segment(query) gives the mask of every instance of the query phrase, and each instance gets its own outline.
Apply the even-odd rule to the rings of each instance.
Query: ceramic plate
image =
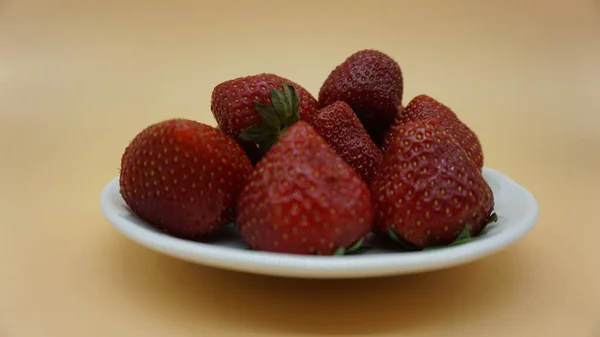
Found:
[[[495,211],[498,216],[498,221],[489,225],[483,233],[471,242],[461,245],[435,250],[411,252],[403,252],[372,236],[365,241],[369,248],[366,252],[356,255],[334,256],[306,256],[255,251],[250,250],[231,227],[226,228],[222,234],[208,242],[194,242],[172,237],[154,229],[142,220],[135,216],[124,202],[119,193],[118,177],[113,179],[104,189],[101,196],[101,207],[105,216],[114,227],[128,238],[148,248],[170,256],[192,262],[214,267],[238,271],[277,276],[312,278],[358,278],[415,273],[451,267],[483,258],[505,248],[527,234],[536,223],[538,216],[538,205],[532,194],[524,188],[506,176],[489,168],[484,168],[483,173],[494,193],[496,204]]]

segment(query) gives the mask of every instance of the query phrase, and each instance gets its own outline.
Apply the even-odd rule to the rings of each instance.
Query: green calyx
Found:
[[[451,243],[445,246],[434,246],[425,248],[425,250],[431,250],[441,248],[456,246],[464,244],[472,241],[474,239],[473,238],[470,234],[471,229],[471,225],[466,225],[456,239]]]
[[[434,246],[425,248],[424,250],[432,250],[449,247],[461,245],[472,241],[475,239],[470,234],[471,229],[471,225],[467,224],[462,231],[455,240],[451,243],[447,245],[441,246]],[[498,221],[498,217],[496,213],[492,213],[487,220],[486,225],[490,223]]]
[[[445,245],[436,246],[432,246],[421,249],[424,250],[435,250],[449,247],[456,246],[468,243],[475,239],[470,235],[471,229],[471,225],[467,224],[460,233],[454,241],[449,244]],[[388,227],[387,231],[390,238],[395,242],[401,245],[403,249],[408,250],[416,250],[410,246],[400,239],[393,229]],[[496,213],[492,213],[487,220],[486,225],[490,223],[498,221],[498,217]]]
[[[435,250],[450,247],[464,244],[472,241],[473,239],[470,234],[471,229],[471,225],[466,225],[458,236],[454,241],[447,245],[437,246],[432,246],[424,248],[423,250]]]
[[[412,251],[417,250],[412,246],[398,237],[398,236],[391,227],[387,227],[387,233],[390,239],[400,246],[400,248],[405,251]]]
[[[365,238],[362,238],[356,242],[353,246],[348,249],[346,249],[343,247],[338,248],[334,253],[333,255],[342,255],[355,254],[361,252],[365,250],[365,247],[362,246],[364,239]]]
[[[267,149],[274,145],[288,128],[297,122],[299,118],[300,99],[294,87],[287,84],[283,84],[283,91],[274,87],[271,91],[271,104],[264,104],[254,101],[253,104],[260,120],[260,123],[248,127],[241,132],[239,137],[244,140],[254,142],[261,148]]]

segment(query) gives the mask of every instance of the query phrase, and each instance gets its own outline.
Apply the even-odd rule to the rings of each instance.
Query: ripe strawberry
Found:
[[[122,155],[120,177],[121,196],[134,213],[154,226],[174,236],[190,239],[200,238],[216,232],[226,224],[234,219],[236,201],[245,181],[250,174],[252,167],[244,152],[235,141],[220,131],[210,126],[189,120],[181,119],[170,119],[149,126],[136,135]]]
[[[371,129],[370,135],[374,142],[376,144],[382,149],[386,148],[385,147],[385,140],[387,135],[390,131],[391,130],[391,126],[386,127],[380,126],[382,127],[378,127]],[[400,105],[397,107],[397,111],[395,119],[397,119],[399,115],[403,113],[404,109],[404,105]]]
[[[402,114],[405,108],[402,104],[397,107],[397,111],[396,118],[397,116]]]
[[[240,233],[251,248],[258,250],[285,253],[311,255],[325,255],[340,254],[357,245],[371,231],[373,220],[373,209],[368,187],[360,177],[326,142],[308,123],[300,121],[289,128],[277,143],[266,154],[256,166],[240,196],[237,209],[237,222]]]
[[[390,127],[397,113],[397,107],[401,104],[403,92],[403,77],[401,69],[397,62],[387,55],[379,51],[373,50],[361,50],[351,55],[341,64],[332,71],[324,82],[320,90],[318,99],[321,108],[336,101],[343,101],[350,105],[376,143],[380,145],[379,135]]]
[[[374,144],[350,106],[346,103],[342,101],[337,101],[317,111],[311,119],[311,125],[346,162],[359,173],[366,182],[370,182],[382,159],[382,154],[380,149]]]
[[[431,119],[426,121],[414,121],[398,126],[392,131],[383,162],[371,185],[377,225],[376,232],[389,234],[417,248],[448,245],[454,241],[466,229],[471,236],[477,235],[488,222],[494,207],[494,197],[490,188],[478,168],[468,157],[466,152],[442,125],[435,120]]]
[[[309,121],[311,115],[316,111],[318,103],[314,97],[305,89],[299,85],[287,79],[274,74],[265,73],[229,80],[219,84],[213,89],[211,103],[211,111],[221,129],[228,135],[236,140],[244,149],[252,162],[256,163],[277,140],[282,129],[296,122],[295,118],[298,112],[300,120]],[[259,115],[261,111],[271,114],[275,114],[280,125],[276,125],[274,133],[263,133],[260,137],[255,137],[251,140],[241,135],[242,131],[261,122]],[[285,97],[282,91],[284,83],[291,86],[296,90],[298,101],[291,105],[287,104],[289,97]],[[265,111],[265,105],[271,106]]]
[[[452,110],[448,107],[427,95],[419,95],[412,99],[403,111],[397,116],[392,128],[410,121],[435,119],[443,126],[447,128],[449,133],[454,137],[467,152],[469,157],[473,160],[480,169],[483,167],[484,158],[481,144],[477,136],[466,124],[462,122]],[[385,148],[387,141],[386,139],[383,147]]]

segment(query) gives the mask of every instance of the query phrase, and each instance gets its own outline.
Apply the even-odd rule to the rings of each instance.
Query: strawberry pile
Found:
[[[493,193],[482,174],[484,156],[478,136],[449,108],[428,95],[415,96],[406,106],[402,105],[403,79],[401,68],[390,56],[375,50],[362,50],[351,55],[328,75],[319,92],[318,99],[297,83],[278,75],[265,73],[233,79],[217,85],[212,92],[211,110],[218,126],[214,127],[189,119],[173,118],[148,126],[135,136],[122,155],[119,183],[122,197],[133,213],[156,228],[175,237],[191,240],[201,240],[219,232],[231,222],[249,247],[256,250],[290,254],[339,255],[359,251],[370,234],[392,239],[400,249],[430,249],[468,242],[495,218]]]

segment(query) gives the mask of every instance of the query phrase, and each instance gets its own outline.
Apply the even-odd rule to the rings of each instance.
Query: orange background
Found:
[[[600,337],[600,227],[597,218],[600,158],[600,5],[592,0],[416,1],[145,1],[5,0],[0,3],[0,232],[0,337],[85,336],[313,336],[321,334],[389,336],[499,336]],[[486,155],[486,165],[505,173],[532,191],[540,203],[540,219],[535,229],[517,244],[491,257],[461,267],[418,275],[366,280],[326,281],[279,279],[216,270],[168,258],[138,246],[117,233],[101,215],[98,196],[106,183],[118,174],[119,158],[128,141],[147,124],[179,115],[215,125],[210,110],[211,89],[223,80],[259,72],[274,72],[299,82],[315,95],[330,70],[352,52],[372,47],[392,55],[404,69],[406,102],[424,92],[452,107],[480,136]]]

